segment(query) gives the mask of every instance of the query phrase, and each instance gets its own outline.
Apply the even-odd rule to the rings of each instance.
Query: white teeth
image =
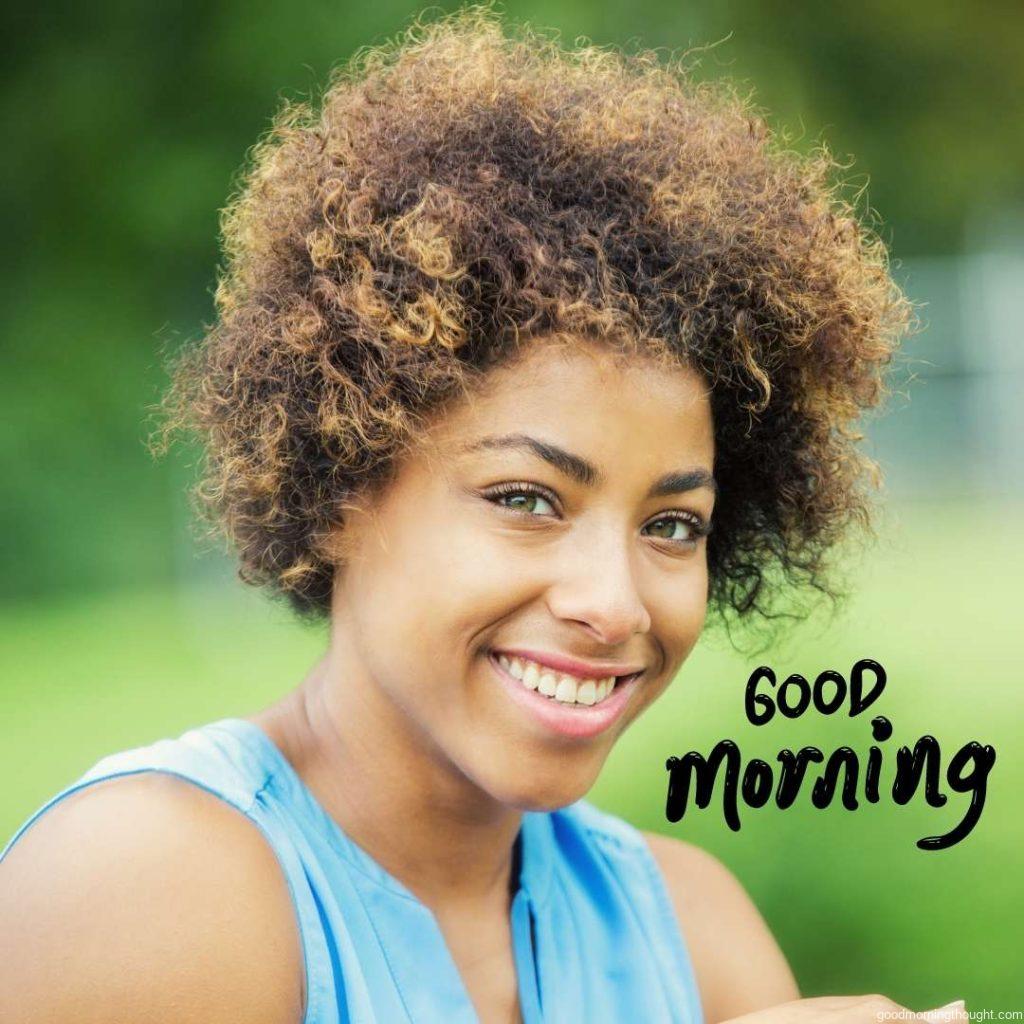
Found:
[[[570,703],[576,703],[577,687],[576,679],[563,675],[559,677],[555,694],[555,699],[561,702]]]
[[[522,675],[521,680],[528,689],[535,690],[539,686],[540,673],[536,665],[528,662]]]
[[[525,659],[498,654],[497,659],[503,668],[527,688],[563,703],[574,703],[589,706],[599,703],[609,695],[615,686],[616,676],[611,676],[600,679],[584,679],[564,673],[557,673],[546,667]]]
[[[557,686],[555,676],[549,672],[545,672],[540,675],[538,687],[539,692],[546,696],[552,697],[556,696]]]

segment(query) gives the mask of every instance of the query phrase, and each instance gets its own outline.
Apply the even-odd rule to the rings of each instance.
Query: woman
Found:
[[[690,844],[640,832],[582,801],[621,732],[663,694],[700,637],[709,607],[726,623],[763,619],[801,590],[827,590],[827,552],[868,506],[854,420],[882,397],[881,373],[907,321],[906,305],[886,273],[884,251],[826,185],[831,161],[783,153],[744,104],[722,88],[695,87],[678,68],[588,48],[568,53],[528,30],[509,36],[487,9],[466,10],[358,57],[327,91],[320,111],[289,107],[279,116],[223,222],[227,262],[217,294],[219,321],[175,366],[165,435],[191,428],[208,446],[199,501],[238,549],[242,578],[284,596],[301,615],[330,622],[330,645],[304,681],[274,706],[106,758],[29,819],[4,853],[4,931],[12,939],[0,973],[8,1019],[231,1022],[442,1021],[871,1021],[900,1007],[879,996],[802,1000],[784,956],[740,884],[716,859]]]

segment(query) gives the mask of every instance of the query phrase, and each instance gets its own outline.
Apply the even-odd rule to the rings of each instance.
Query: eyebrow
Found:
[[[543,459],[566,476],[584,486],[592,487],[603,483],[603,476],[594,465],[582,457],[567,451],[549,442],[545,442],[528,435],[515,433],[489,436],[463,446],[459,451],[466,453],[481,450],[520,450]],[[712,474],[703,467],[667,473],[656,481],[648,491],[647,499],[688,492],[704,486],[717,495],[718,485]]]

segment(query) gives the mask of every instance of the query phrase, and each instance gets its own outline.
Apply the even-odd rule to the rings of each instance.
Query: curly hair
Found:
[[[557,334],[596,340],[623,352],[670,359],[699,373],[711,391],[719,497],[708,547],[709,606],[728,619],[765,622],[784,591],[836,595],[829,552],[855,522],[871,528],[871,489],[881,481],[877,466],[857,448],[857,420],[885,397],[884,369],[911,320],[911,308],[889,275],[885,248],[831,179],[837,164],[822,145],[808,156],[790,152],[731,84],[696,82],[682,59],[578,44],[571,51],[529,26],[506,27],[485,4],[412,27],[380,47],[365,48],[333,72],[320,104],[284,102],[221,215],[224,255],[216,292],[217,321],[171,362],[160,447],[182,430],[204,442],[203,469],[192,493],[198,510],[239,552],[241,579],[283,595],[304,619],[327,618],[337,560],[327,544],[355,502],[383,486],[431,416],[539,337]]]

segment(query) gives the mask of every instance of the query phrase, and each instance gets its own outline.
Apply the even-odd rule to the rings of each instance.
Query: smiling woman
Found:
[[[651,493],[653,484],[683,470],[710,478],[715,457],[709,398],[696,375],[680,367],[670,374],[639,359],[628,362],[595,346],[539,339],[514,364],[492,370],[486,393],[446,409],[400,466],[388,490],[367,509],[350,514],[344,530],[349,558],[334,590],[332,651],[358,646],[360,655],[329,670],[345,682],[331,698],[338,721],[357,721],[340,703],[376,706],[389,719],[401,707],[402,727],[382,738],[377,749],[406,766],[424,764],[417,777],[452,771],[501,807],[545,810],[575,802],[590,788],[619,733],[667,687],[699,636],[706,613],[708,578],[700,527],[711,520],[715,491],[706,484],[666,497]],[[470,847],[475,870],[490,875],[511,842],[519,815],[508,814],[509,835],[493,834],[493,857],[483,858],[479,840]],[[492,438],[513,435],[521,440],[497,445]],[[417,801],[403,813],[416,815]]]
[[[13,940],[0,968],[0,999],[35,1020],[394,1022],[723,1022],[871,1021],[896,1005],[879,997],[802,1000],[782,952],[740,884],[716,859],[691,845],[641,833],[583,800],[619,737],[677,678],[712,612],[727,621],[756,621],[796,592],[829,592],[828,553],[850,525],[867,519],[871,464],[855,449],[857,416],[882,398],[882,370],[907,322],[907,306],[886,272],[884,250],[834,194],[828,155],[793,156],[725,86],[696,86],[679,65],[587,47],[566,51],[528,28],[509,33],[488,9],[468,8],[360,55],[334,78],[319,108],[285,107],[226,211],[217,323],[173,365],[164,441],[193,430],[207,447],[198,504],[237,547],[242,579],[284,596],[299,614],[329,622],[330,643],[308,675],[275,705],[105,758],[31,817],[4,851],[3,929]]]

